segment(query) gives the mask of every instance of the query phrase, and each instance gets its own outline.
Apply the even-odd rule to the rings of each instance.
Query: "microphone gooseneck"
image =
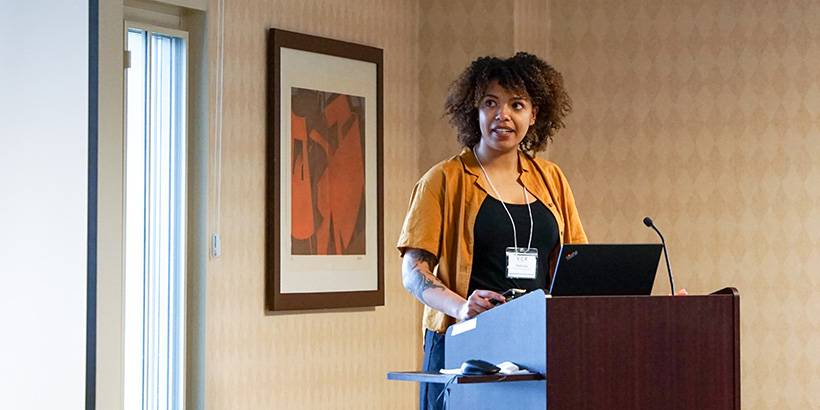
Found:
[[[667,246],[664,238],[660,231],[655,227],[653,221],[648,217],[643,218],[643,223],[648,227],[652,228],[659,236],[662,242],[663,247],[664,251],[664,255],[667,267],[670,283],[673,296],[676,292],[670,263],[669,259]]]

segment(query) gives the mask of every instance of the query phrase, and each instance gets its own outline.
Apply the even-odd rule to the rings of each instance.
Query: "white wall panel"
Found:
[[[85,403],[87,244],[88,144],[88,26],[89,7],[86,1],[35,0],[21,1],[1,0],[0,5],[0,26],[6,34],[0,37],[0,221],[0,366],[0,409],[82,409]]]

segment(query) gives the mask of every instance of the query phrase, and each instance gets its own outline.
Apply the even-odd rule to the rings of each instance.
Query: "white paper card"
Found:
[[[477,318],[473,318],[466,321],[464,321],[454,325],[453,326],[452,336],[455,336],[459,334],[467,332],[476,328]]]
[[[537,275],[537,266],[538,252],[536,248],[517,248],[511,247],[506,249],[507,263],[507,277],[514,279],[535,279]]]

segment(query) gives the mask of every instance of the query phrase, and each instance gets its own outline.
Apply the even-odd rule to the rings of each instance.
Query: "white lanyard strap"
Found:
[[[514,220],[503,199],[500,194],[494,186],[489,176],[483,166],[474,148],[472,148],[474,155],[482,171],[490,186],[498,198],[509,217],[512,224],[514,239],[514,245],[516,249],[518,249],[516,228]],[[531,248],[531,243],[533,232],[533,219],[527,191],[525,187],[522,187],[525,195],[525,199],[528,208],[530,220],[530,231],[528,244],[527,248]]]

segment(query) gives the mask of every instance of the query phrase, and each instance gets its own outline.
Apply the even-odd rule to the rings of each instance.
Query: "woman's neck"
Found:
[[[505,152],[500,152],[490,149],[480,143],[474,147],[474,153],[478,158],[484,168],[488,171],[507,173],[512,172],[518,173],[519,171],[518,167],[519,163],[518,154],[518,149]]]

